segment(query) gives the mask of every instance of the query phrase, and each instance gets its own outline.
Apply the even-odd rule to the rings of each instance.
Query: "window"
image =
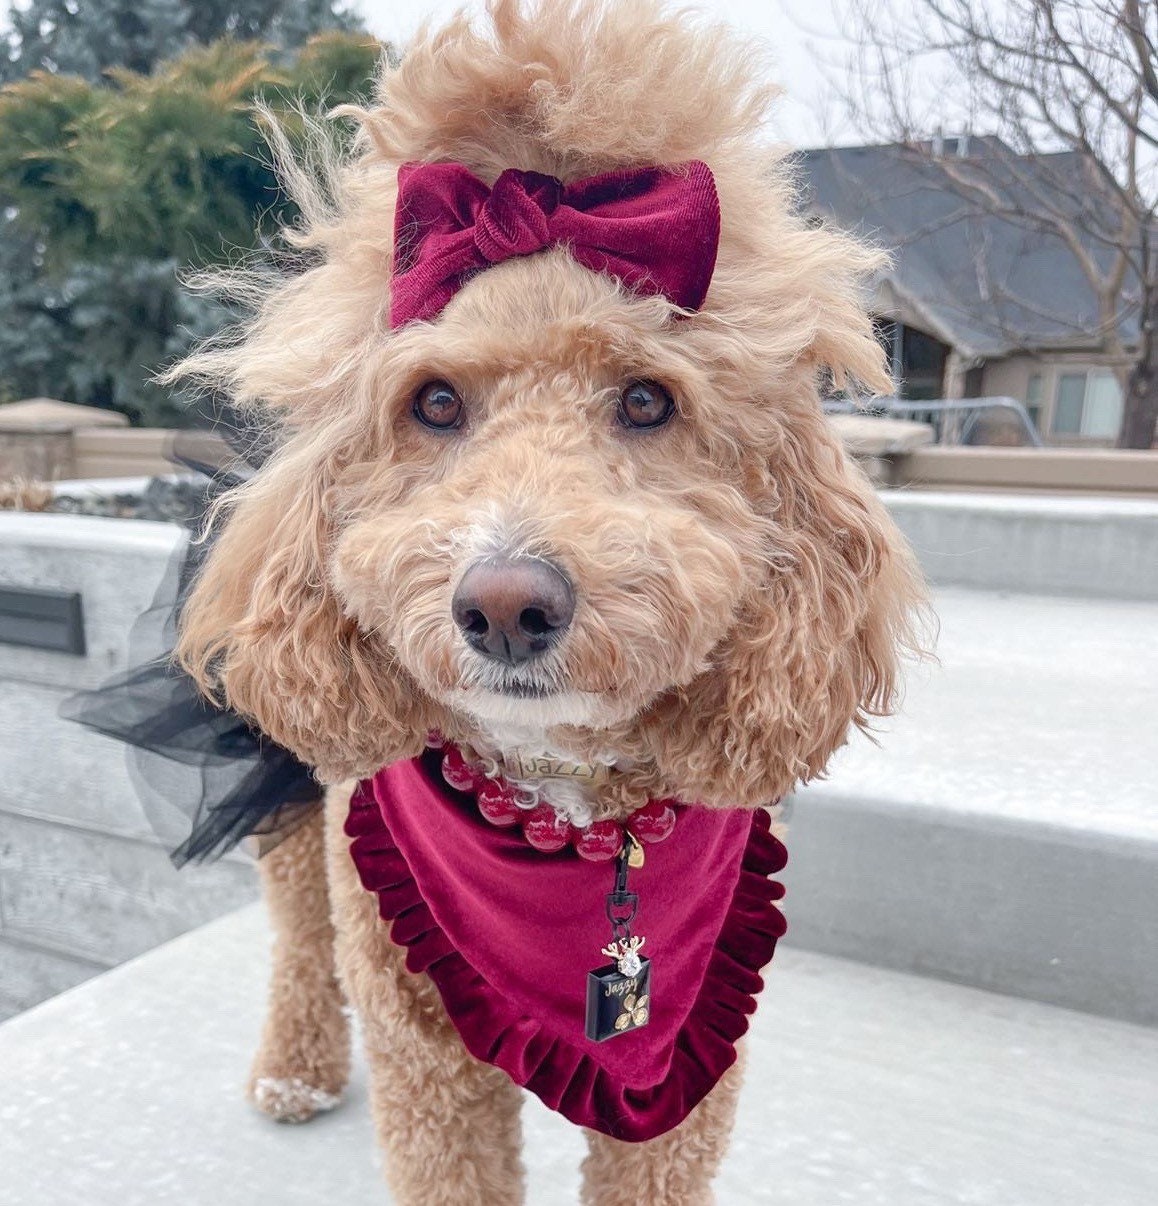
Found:
[[[1033,425],[1040,433],[1041,429],[1041,416],[1043,389],[1043,381],[1041,373],[1034,373],[1029,377],[1025,399],[1026,409]]]
[[[1059,374],[1052,429],[1054,434],[1106,439],[1117,437],[1122,417],[1122,395],[1117,379],[1111,372],[1104,370],[1083,371]]]
[[[943,396],[943,383],[945,364],[949,348],[934,337],[912,327],[903,326],[901,343],[902,359],[901,367],[903,398],[910,400],[937,399]]]
[[[1083,434],[1113,439],[1117,437],[1121,426],[1123,407],[1122,393],[1116,377],[1109,373],[1091,374],[1087,387],[1086,403],[1083,415]]]

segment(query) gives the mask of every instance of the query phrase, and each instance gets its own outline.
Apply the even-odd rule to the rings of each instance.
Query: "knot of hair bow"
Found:
[[[698,310],[706,296],[716,261],[720,226],[719,204],[712,173],[705,163],[695,161],[672,168],[651,167],[607,173],[568,184],[541,173],[509,169],[490,187],[459,163],[407,164],[400,169],[395,225],[394,267],[390,318],[392,327],[436,317],[469,277],[492,265],[561,244],[583,268],[613,276],[632,292],[647,296],[662,295],[681,309]]]

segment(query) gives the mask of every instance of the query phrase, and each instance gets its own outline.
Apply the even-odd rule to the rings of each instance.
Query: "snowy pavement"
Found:
[[[939,661],[911,670],[903,712],[877,725],[878,745],[859,734],[834,759],[830,777],[798,793],[789,806],[790,940],[811,950],[1158,1026],[1158,727],[1158,603],[1050,597],[940,588],[933,599],[940,620]]]
[[[1158,1032],[787,949],[777,954],[751,1038],[750,1065],[734,1141],[717,1187],[720,1206],[946,1206],[1145,1206],[1158,1182]],[[361,1068],[343,1107],[305,1127],[277,1126],[244,1104],[239,1091],[259,1029],[268,936],[260,907],[255,906],[191,933],[0,1026],[0,1205],[5,1206],[337,1206],[390,1201],[380,1182]],[[526,1116],[529,1206],[576,1204],[582,1136],[529,1098]]]
[[[1066,598],[940,588],[933,602],[940,621],[939,662],[911,668],[902,715],[878,723],[876,744],[859,734],[838,754],[822,787],[823,794],[904,802],[1015,819],[1054,822],[1101,833],[1158,838],[1158,603]]]

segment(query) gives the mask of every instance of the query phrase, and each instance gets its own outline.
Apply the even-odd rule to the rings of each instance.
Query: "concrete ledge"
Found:
[[[174,525],[138,520],[43,513],[3,512],[0,516],[0,549],[67,549],[96,554],[152,554],[163,559],[169,556],[185,537],[182,529]],[[147,478],[131,479],[147,483]]]
[[[856,801],[872,800],[1068,827],[1080,841],[1085,832],[1158,841],[1158,794],[1155,790],[1153,707],[1158,671],[1158,606],[1147,603],[989,594],[946,588],[936,593],[934,603],[940,624],[936,663],[910,668],[900,714],[874,724],[876,741],[856,733],[831,762],[827,779],[801,794],[800,816],[813,791]]]
[[[98,685],[126,664],[131,626],[147,607],[184,535],[177,526],[128,520],[0,512],[0,584],[81,592],[87,648],[86,656],[0,644],[0,1001],[0,1018],[25,1007],[253,898],[256,876],[240,858],[178,875],[154,836],[129,779],[122,746],[58,718],[59,701],[77,688]]]
[[[960,585],[978,588],[1105,598],[1158,600],[1158,500],[1089,498],[884,491],[882,497],[899,526],[913,546],[927,575],[937,585]]]
[[[1062,491],[1158,495],[1158,452],[1098,449],[933,446],[915,449],[898,460],[895,481],[919,487]]]
[[[74,476],[82,478],[164,474],[172,472],[173,463],[168,454],[176,433],[169,429],[133,428],[107,430],[86,427],[73,433]]]
[[[29,945],[9,936],[0,934],[0,1021],[20,1012],[29,1006],[59,994],[107,969],[109,964],[50,950],[41,944]]]
[[[942,665],[914,674],[905,715],[888,724],[880,749],[858,739],[837,756],[829,783],[802,795],[790,841],[797,914],[793,940],[827,950],[1119,1016],[1155,1021],[1158,958],[1136,959],[1155,947],[1141,926],[1158,827],[1152,743],[1153,690],[1158,677],[1158,609],[1149,603],[999,595],[949,589],[938,592]],[[240,865],[177,876],[148,835],[115,744],[54,720],[57,701],[68,688],[100,681],[123,663],[129,624],[147,604],[181,533],[164,525],[119,520],[0,515],[0,580],[84,591],[90,657],[0,647],[0,722],[8,736],[0,785],[0,937],[26,949],[40,944],[53,961],[37,987],[26,970],[0,986],[0,1009],[29,1002],[100,965],[125,958],[250,897],[252,878]],[[894,494],[887,497],[898,518],[945,525],[963,545],[968,522],[1068,524],[1095,532],[1138,524],[1143,543],[1158,529],[1158,503]],[[1009,554],[1003,573],[1030,571],[1024,541]],[[1100,570],[1109,581],[1122,569],[1114,554]],[[1144,543],[1133,554],[1146,573]]]
[[[153,834],[129,775],[123,746],[76,724],[61,721],[58,713],[59,703],[71,693],[65,688],[25,683],[8,685],[0,696],[0,733],[4,734],[3,775],[0,779],[0,811],[124,837],[152,840]],[[46,762],[46,752],[50,748],[54,757],[50,774]]]
[[[106,965],[122,962],[255,897],[257,886],[253,865],[239,858],[177,872],[158,843],[129,841],[99,833],[0,812],[0,913],[3,917],[3,936]]]
[[[1152,604],[1000,595],[945,589],[937,594],[940,663],[912,672],[901,714],[879,724],[879,745],[858,734],[833,759],[829,778],[797,794],[788,835],[794,941],[814,948],[1120,1017],[1158,1024],[1158,934],[1152,922],[1158,873],[1158,795],[1155,791],[1153,701],[1158,672],[1158,607]]]
[[[813,788],[794,811],[789,832],[790,941],[805,948],[1149,1025],[1158,1025],[1158,932],[1153,915],[1158,872],[1158,842],[1015,818],[834,795]]]
[[[157,588],[185,533],[173,525],[128,520],[46,514],[0,513],[0,585],[77,591],[82,595],[87,657],[0,644],[0,680],[75,688],[98,685],[127,663],[129,633],[134,622],[151,604]]]
[[[863,1206],[1142,1206],[1158,1178],[1152,1119],[1158,1116],[1158,1032],[785,949],[776,955],[748,1041],[748,1071],[732,1144],[715,1188],[720,1205]],[[4,1091],[0,1107],[0,1162],[3,1206],[182,1206],[311,1206],[392,1200],[380,1184],[361,1067],[341,1109],[304,1127],[276,1126],[244,1105],[239,1091],[260,1030],[268,938],[259,909],[247,909],[90,982],[0,1027]],[[573,1206],[584,1147],[581,1133],[528,1097],[524,1113],[529,1206]]]

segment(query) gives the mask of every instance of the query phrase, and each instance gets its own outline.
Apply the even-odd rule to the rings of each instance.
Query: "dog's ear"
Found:
[[[803,350],[799,362],[821,376],[821,392],[850,389],[854,396],[892,394],[896,388],[882,343],[866,308],[866,285],[886,271],[891,259],[884,251],[829,226],[802,227],[797,215],[789,217],[796,238],[794,259],[803,280],[807,280],[810,302],[809,331],[801,331]]]
[[[423,695],[411,685],[390,655],[344,615],[325,573],[325,553],[331,536],[326,507],[327,475],[316,463],[297,465],[291,449],[283,449],[254,480],[227,500],[228,510],[180,617],[176,659],[211,699],[234,709],[313,768],[325,782],[369,774],[393,760],[420,752],[424,731],[433,726]]]
[[[660,701],[645,722],[661,775],[682,798],[723,805],[755,806],[773,801],[822,772],[833,752],[844,743],[851,723],[864,727],[870,717],[888,714],[896,700],[900,658],[919,647],[912,626],[920,618],[925,596],[922,578],[902,537],[864,475],[848,461],[819,412],[813,421],[791,427],[783,454],[793,462],[779,478],[775,516],[780,552],[745,601],[736,623],[714,653],[711,667],[685,688]]]

